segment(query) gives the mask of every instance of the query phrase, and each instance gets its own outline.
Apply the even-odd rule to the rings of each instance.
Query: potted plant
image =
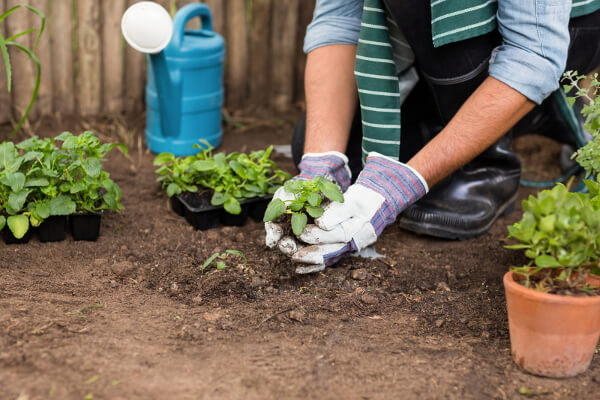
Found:
[[[31,225],[38,226],[38,234],[41,242],[54,242],[64,240],[66,235],[67,216],[75,212],[76,206],[69,196],[60,192],[60,186],[63,181],[63,172],[68,164],[68,154],[56,148],[54,138],[41,139],[37,137],[33,137],[16,145],[18,149],[22,151],[25,161],[22,165],[22,170],[26,177],[28,185],[34,188],[27,205],[27,211],[30,216]]]
[[[110,174],[102,169],[102,162],[105,155],[115,148],[119,148],[126,155],[127,149],[124,145],[112,143],[101,144],[99,139],[91,132],[88,131],[76,136],[67,131],[56,137],[56,141],[62,141],[61,150],[67,154],[68,161],[62,175],[63,181],[59,187],[60,192],[68,196],[75,203],[75,212],[70,215],[69,222],[72,234],[75,240],[95,241],[98,237],[103,213],[110,210],[117,211],[122,209],[121,201],[122,193],[120,187],[110,178]]]
[[[231,226],[239,226],[244,224],[248,216],[260,221],[271,196],[290,175],[280,170],[270,158],[273,148],[253,152],[249,154],[239,153],[213,153],[212,148],[208,142],[203,141],[199,152],[195,156],[177,157],[170,153],[159,154],[154,161],[154,165],[159,167],[157,171],[159,181],[169,197],[174,211],[181,215],[185,215],[187,220],[198,229],[211,229],[220,223]]]
[[[525,370],[534,374],[552,377],[567,377],[577,375],[588,368],[600,337],[600,285],[596,276],[600,258],[600,185],[596,179],[600,169],[600,100],[593,98],[600,87],[596,74],[592,81],[590,89],[581,88],[578,83],[582,77],[570,72],[564,75],[569,82],[565,89],[566,93],[576,88],[575,98],[570,98],[571,104],[577,97],[587,97],[589,102],[583,109],[582,113],[586,118],[585,127],[594,138],[574,155],[591,179],[584,181],[589,193],[574,193],[569,191],[569,185],[558,184],[550,190],[545,190],[523,202],[523,218],[509,228],[509,238],[516,239],[520,242],[507,248],[525,250],[525,256],[533,260],[523,267],[513,267],[504,276],[512,354],[514,361]]]

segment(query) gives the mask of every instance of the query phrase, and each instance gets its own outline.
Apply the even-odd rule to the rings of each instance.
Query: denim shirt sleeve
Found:
[[[359,35],[364,0],[317,0],[312,22],[308,25],[304,41],[304,52],[307,53],[319,47],[335,44],[357,44]]]
[[[498,0],[498,9],[497,16],[498,28],[503,40],[502,44],[493,51],[490,62],[489,75],[505,83],[522,94],[535,103],[539,104],[555,90],[559,87],[559,81],[566,65],[570,38],[568,29],[572,0]]]

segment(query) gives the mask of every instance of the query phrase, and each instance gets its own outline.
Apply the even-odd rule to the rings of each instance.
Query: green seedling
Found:
[[[23,238],[31,226],[38,226],[46,219],[52,216],[63,216],[78,212],[92,212],[102,210],[120,210],[121,189],[110,179],[109,174],[102,170],[102,161],[104,156],[115,147],[121,148],[126,155],[127,150],[124,146],[117,144],[101,144],[93,133],[86,132],[78,136],[65,132],[57,137],[42,139],[34,137],[16,144],[9,141],[0,143],[0,231],[6,224],[17,239]]]
[[[588,274],[600,272],[599,264],[600,256],[600,184],[597,179],[600,172],[600,85],[597,74],[593,74],[589,88],[584,88],[579,85],[580,80],[584,77],[573,72],[567,72],[564,77],[567,83],[564,88],[567,93],[575,89],[574,97],[567,98],[572,106],[577,98],[586,98],[587,104],[582,108],[582,113],[586,119],[585,126],[594,139],[577,151],[573,156],[592,179],[584,180],[588,193],[569,192],[571,181],[566,185],[558,183],[550,190],[544,190],[522,202],[523,216],[521,220],[509,227],[509,238],[517,239],[520,243],[507,246],[507,248],[523,250],[531,262],[524,266],[511,268],[513,271],[525,277],[525,285],[546,292],[556,288],[571,290],[575,289],[592,295],[593,291],[584,283]],[[537,276],[535,282],[531,281],[533,276]]]
[[[274,199],[269,203],[264,216],[264,222],[269,222],[274,220],[284,214],[290,214],[292,230],[295,235],[299,236],[303,233],[308,221],[308,217],[317,218],[323,214],[324,210],[322,203],[324,199],[344,203],[344,197],[336,184],[322,177],[317,177],[308,181],[300,181],[296,180],[288,181],[283,185],[286,191],[295,195],[295,199],[283,202],[281,199]]]
[[[227,266],[225,262],[229,255],[237,256],[241,258],[245,261],[247,261],[245,255],[241,252],[236,250],[232,250],[228,249],[223,253],[215,253],[208,258],[204,263],[201,268],[202,272],[212,264],[215,263],[216,269],[219,271],[224,270]]]
[[[15,34],[9,37],[4,37],[0,24],[0,53],[4,61],[5,66],[8,92],[10,93],[12,88],[12,69],[8,47],[13,46],[25,54],[36,65],[36,74],[34,86],[28,105],[13,131],[9,137],[12,138],[19,130],[27,118],[35,102],[40,85],[42,68],[39,60],[34,53],[44,31],[46,23],[46,18],[44,14],[35,8],[28,5],[16,5],[0,14],[0,22],[4,21],[13,13],[22,8],[29,11],[39,18],[41,22],[39,30],[32,28]],[[17,38],[37,32],[34,43],[31,49],[15,41]]]
[[[274,193],[290,175],[280,170],[270,158],[273,149],[271,145],[268,149],[245,154],[241,153],[212,153],[213,147],[207,142],[202,140],[202,146],[196,145],[201,151],[194,156],[176,157],[170,153],[159,154],[154,161],[154,165],[159,167],[156,172],[159,176],[158,180],[166,190],[169,197],[186,192],[194,193],[204,188],[212,191],[211,206],[223,206],[228,213],[236,215],[242,211],[240,201],[252,198],[261,197]]]

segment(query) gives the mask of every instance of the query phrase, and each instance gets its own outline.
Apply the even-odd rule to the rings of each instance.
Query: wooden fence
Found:
[[[31,115],[33,119],[43,115],[77,115],[86,116],[127,112],[137,112],[143,109],[146,74],[146,58],[125,44],[120,32],[120,19],[126,8],[139,0],[0,0],[0,9],[5,10],[17,4],[28,4],[41,10],[47,17],[47,27],[36,53],[42,64],[42,79],[37,101]],[[303,79],[305,58],[302,52],[302,41],[306,25],[311,21],[315,0],[203,0],[212,9],[214,29],[225,37],[227,50],[225,73],[227,106],[233,108],[252,106],[284,110],[303,97]],[[8,94],[4,69],[0,65],[0,123],[16,119],[25,107],[32,92],[35,80],[35,65],[12,47],[11,58],[13,69],[13,91]],[[0,23],[4,35],[39,26],[39,19],[22,8]],[[168,10],[188,4],[194,0],[158,0]],[[35,37],[31,35],[17,39],[30,46]]]

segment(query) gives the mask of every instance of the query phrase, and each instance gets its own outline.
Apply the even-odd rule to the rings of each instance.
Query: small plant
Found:
[[[0,231],[7,224],[16,239],[22,239],[31,226],[37,227],[45,220],[53,216],[64,216],[79,212],[92,212],[100,210],[120,210],[121,189],[110,179],[109,173],[102,170],[102,161],[104,156],[116,146],[126,154],[127,150],[124,146],[117,144],[102,144],[92,132],[86,132],[78,136],[65,132],[55,138],[31,138],[17,144],[9,141],[0,143]],[[61,148],[56,144],[62,142]]]
[[[288,181],[284,184],[284,190],[296,196],[294,200],[284,201],[280,199],[273,199],[268,206],[264,216],[264,222],[270,222],[285,214],[291,215],[291,224],[293,233],[298,237],[302,234],[308,222],[308,217],[317,218],[323,214],[324,210],[322,204],[325,199],[342,203],[344,202],[344,197],[336,184],[322,177],[317,177],[311,180],[305,181],[294,180]]]
[[[218,271],[225,269],[227,265],[226,266],[225,260],[231,255],[237,256],[241,258],[245,261],[247,260],[244,254],[240,251],[227,249],[224,253],[215,253],[208,258],[204,263],[201,268],[202,272],[212,264],[215,263],[216,267]]]
[[[267,150],[256,151],[249,154],[237,153],[212,153],[212,147],[208,142],[202,141],[203,147],[197,146],[201,151],[194,156],[176,157],[170,153],[159,154],[154,161],[154,165],[159,167],[156,172],[159,176],[158,180],[166,190],[169,197],[185,193],[196,193],[202,188],[213,191],[210,203],[214,206],[223,206],[228,213],[236,215],[241,213],[240,201],[263,196],[274,193],[290,175],[280,170],[270,158],[273,149],[271,145]]]
[[[37,69],[34,87],[28,106],[10,136],[12,138],[16,132],[20,129],[30,112],[36,99],[40,84],[42,71],[40,62],[34,53],[40,40],[45,28],[46,18],[44,14],[35,8],[28,5],[16,5],[0,14],[0,23],[8,17],[14,12],[21,8],[28,10],[41,19],[41,25],[33,46],[31,49],[15,41],[19,37],[36,32],[36,28],[23,31],[6,38],[2,35],[2,29],[0,29],[0,53],[4,61],[6,73],[7,85],[7,89],[10,94],[12,85],[12,68],[10,60],[10,56],[8,50],[8,46],[13,46],[26,54],[35,64]]]
[[[593,75],[589,88],[582,88],[579,82],[585,77],[574,72],[567,72],[564,76],[567,83],[564,88],[567,93],[576,88],[574,96],[568,99],[571,105],[579,98],[585,98],[588,102],[583,106],[582,115],[586,118],[585,127],[594,139],[577,151],[573,156],[593,180],[584,180],[589,193],[574,193],[569,191],[570,183],[566,186],[559,183],[552,190],[545,190],[529,198],[522,203],[524,214],[520,221],[509,227],[509,238],[520,240],[519,244],[505,246],[511,249],[523,249],[531,262],[525,266],[512,268],[513,272],[525,277],[525,286],[552,293],[563,292],[567,293],[582,292],[593,294],[586,282],[589,273],[600,273],[599,265],[600,255],[600,184],[597,179],[600,168],[600,99],[597,95],[600,91],[600,84],[597,73]]]

